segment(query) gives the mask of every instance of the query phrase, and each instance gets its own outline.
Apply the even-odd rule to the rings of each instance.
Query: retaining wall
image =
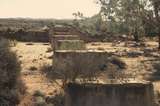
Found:
[[[131,83],[129,84],[68,84],[67,89],[66,87],[65,105],[66,106],[153,106],[153,85],[149,83],[144,84],[142,83]]]

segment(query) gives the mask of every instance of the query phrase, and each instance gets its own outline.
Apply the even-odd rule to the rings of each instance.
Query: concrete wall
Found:
[[[79,38],[77,38],[86,42],[91,42],[100,41],[104,41],[102,40],[106,37],[104,36],[92,36],[85,33],[82,33],[79,29],[71,27],[56,27],[50,30],[50,32],[51,40],[52,38],[52,36],[55,35],[78,35]]]
[[[49,42],[49,37],[48,32],[44,31],[27,31],[29,32],[25,32],[24,35],[20,35],[21,40],[24,41],[28,41],[41,42]]]
[[[0,34],[0,36],[10,39],[14,39],[19,41],[34,42],[49,42],[49,35],[47,31],[15,31],[9,32],[5,31],[1,31]]]
[[[58,50],[82,50],[87,49],[85,47],[85,43],[81,40],[58,40],[55,46],[55,49]]]
[[[50,37],[51,47],[52,45],[53,50],[56,50],[57,44],[59,40],[79,40],[79,37],[76,35],[56,35],[52,36],[54,35],[49,35]]]
[[[76,84],[68,84],[67,89],[66,87],[65,105],[66,106],[153,106],[153,85],[151,84],[144,84],[139,83],[135,84],[108,84],[104,85],[98,84],[80,84],[82,85]]]
[[[82,50],[55,50],[54,55],[53,59],[54,58],[56,58],[60,60],[62,59],[66,59],[70,58],[71,59],[78,56],[78,57],[87,58],[92,57],[97,58],[97,62],[98,60],[102,61],[100,60],[105,60],[105,58],[107,58],[111,56],[113,54],[111,54],[107,52],[100,51],[96,51]]]

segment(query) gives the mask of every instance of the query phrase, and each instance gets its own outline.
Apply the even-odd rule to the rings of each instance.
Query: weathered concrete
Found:
[[[103,39],[105,38],[101,36],[90,36],[86,33],[80,31],[79,29],[72,26],[65,26],[61,25],[57,25],[51,29],[50,28],[49,36],[50,34],[50,39],[53,41],[51,41],[52,43],[55,38],[55,36],[59,37],[62,41],[63,38],[70,40],[74,39],[75,40],[72,36],[72,39],[71,37],[69,38],[65,38],[69,35],[71,35],[75,36],[75,34],[78,38],[75,39],[83,40],[85,42],[89,42],[96,41],[100,38],[102,42],[102,38]]]
[[[54,51],[56,50],[58,46],[58,42],[62,40],[79,40],[79,37],[76,35],[53,35],[55,36],[50,36],[51,44],[52,47]]]
[[[18,35],[20,36],[18,37],[20,37],[22,41],[27,41],[40,42],[49,42],[49,35],[47,31],[26,31],[28,32],[24,32],[24,34],[19,33],[15,35],[19,36]]]
[[[48,31],[38,31],[40,30],[36,31],[37,30],[33,31],[35,30],[31,31],[26,31],[20,30],[18,31],[14,31],[10,32],[4,31],[0,31],[0,36],[10,39],[14,39],[19,41],[34,42],[49,42],[49,35]]]
[[[153,106],[153,85],[150,83],[128,83],[126,84],[68,84],[67,88],[66,89],[65,102],[65,106]]]
[[[80,40],[80,38],[76,31],[72,28],[70,27],[66,27],[62,25],[57,25],[52,29],[50,29],[49,34],[51,45],[54,51],[56,50],[58,44],[56,43],[60,40]]]
[[[53,46],[55,46],[55,50],[82,50],[86,49],[85,46],[85,45],[84,41],[80,40],[59,40],[55,42],[57,43]]]
[[[83,58],[93,57],[97,58],[97,61],[103,58],[104,60],[104,57],[108,58],[109,57],[113,54],[107,53],[109,52],[102,51],[88,50],[55,50],[54,55],[55,56],[52,58],[56,58],[60,60],[60,59],[64,59],[71,58],[69,59],[76,57],[77,56],[81,56]]]

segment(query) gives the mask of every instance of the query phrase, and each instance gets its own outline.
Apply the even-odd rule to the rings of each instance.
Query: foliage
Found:
[[[0,105],[6,105],[10,106],[11,105],[18,104],[19,100],[19,95],[21,91],[19,90],[23,90],[25,89],[21,88],[22,86],[25,87],[22,84],[21,80],[20,79],[20,69],[21,71],[20,65],[18,61],[15,53],[11,52],[9,46],[10,46],[7,40],[3,39],[0,38],[0,74],[1,72],[0,77]]]
[[[54,104],[54,106],[64,106],[65,104],[65,98],[64,93],[59,93],[54,96],[50,97],[49,96],[46,100],[46,102],[52,104]]]
[[[51,47],[48,47],[46,53],[49,53],[53,51]]]
[[[150,0],[153,6],[154,10],[154,12],[156,20],[155,26],[158,28],[159,40],[159,50],[160,48],[160,0]]]
[[[158,73],[159,71],[160,73],[160,62],[153,64],[154,69],[156,69]]]
[[[37,67],[33,66],[32,66],[28,69],[32,71],[38,70],[37,69]]]
[[[42,91],[38,90],[34,91],[33,97],[34,96],[38,96],[45,97],[45,95]]]
[[[110,60],[111,63],[118,66],[120,69],[125,69],[126,68],[126,64],[119,58],[115,57],[111,57]]]
[[[139,36],[144,35],[144,21],[147,11],[148,13],[148,8],[147,6],[148,0],[113,0],[99,0],[101,5],[102,5],[101,10],[101,12],[107,22],[110,22],[111,26],[115,24],[113,23],[119,23],[116,26],[122,27],[125,32],[129,34],[133,34],[135,40],[139,40]]]
[[[80,16],[77,20],[77,17],[73,22],[73,26],[78,27],[81,32],[85,33],[91,36],[96,36],[105,34],[107,32],[107,28],[106,24],[102,22],[102,18],[101,18],[100,14],[98,14],[91,17],[92,18],[87,18],[82,15],[83,17]]]
[[[49,65],[44,65],[41,69],[41,71],[47,75],[47,77],[53,81],[55,81],[59,86],[63,88],[65,87],[67,83],[72,82],[83,82],[81,83],[87,82],[98,81],[98,78],[101,73],[105,71],[106,72],[108,73],[108,76],[111,76],[112,74],[112,78],[118,78],[117,74],[124,71],[120,71],[124,69],[125,69],[126,65],[123,61],[116,57],[108,57],[108,55],[100,55],[98,54],[90,55],[90,53],[86,54],[81,53],[79,54],[72,54],[72,56],[67,56],[64,58],[59,57],[55,57],[53,61],[53,67],[52,67]],[[59,83],[59,81],[61,82],[63,83]],[[107,77],[109,78],[111,77]]]
[[[74,57],[61,58],[61,59],[59,58],[55,59],[53,65],[54,71],[56,71],[62,79],[63,84],[62,87],[66,87],[64,86],[69,82],[74,82],[79,78],[84,81],[88,81],[94,79],[92,78],[96,77],[98,68],[99,68],[97,64],[98,62],[94,56],[85,56],[85,57],[80,54],[81,55],[72,56]]]

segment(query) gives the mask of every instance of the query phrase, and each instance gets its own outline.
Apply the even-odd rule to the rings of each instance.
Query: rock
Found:
[[[123,38],[127,38],[127,35],[123,34],[125,35],[122,35]]]

